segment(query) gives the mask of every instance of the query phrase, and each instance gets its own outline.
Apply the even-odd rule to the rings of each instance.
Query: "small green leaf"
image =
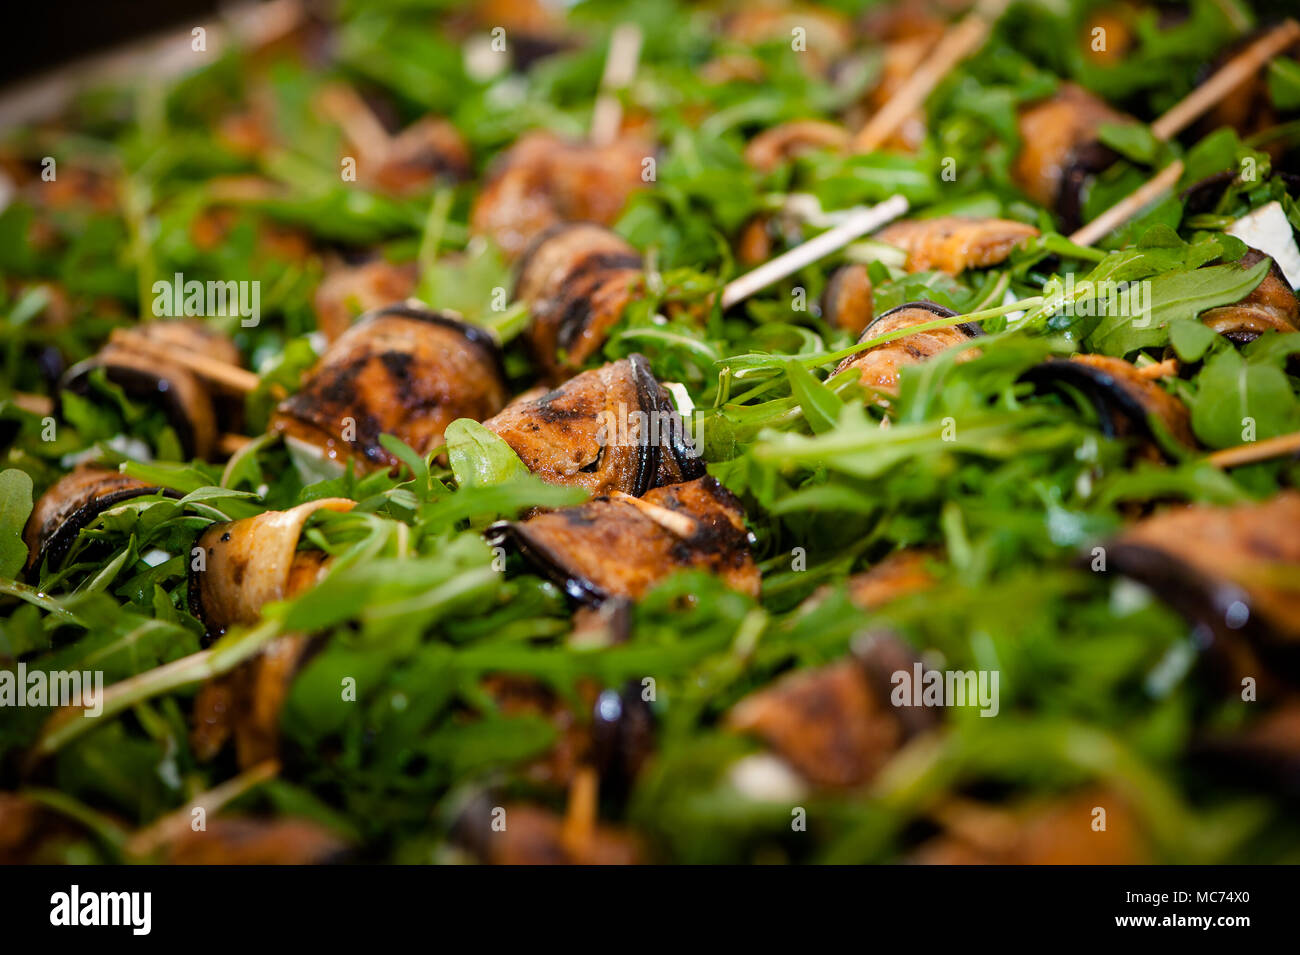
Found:
[[[32,493],[33,485],[31,478],[26,472],[16,469],[7,469],[0,473],[0,576],[12,578],[25,566],[28,554],[28,549],[22,537],[23,530],[33,507]]]
[[[454,420],[447,428],[445,434],[450,465],[460,488],[498,485],[529,474],[527,469],[511,447],[497,435],[479,423],[468,418]]]
[[[805,419],[814,433],[821,434],[833,429],[843,404],[838,396],[798,362],[793,360],[786,363],[786,369],[794,397],[799,401]]]
[[[1189,362],[1199,361],[1217,338],[1217,333],[1199,321],[1183,319],[1171,322],[1169,327],[1171,343],[1180,359]]]
[[[1268,83],[1270,95],[1277,109],[1287,110],[1300,108],[1300,63],[1285,57],[1278,57],[1270,62],[1268,70]]]

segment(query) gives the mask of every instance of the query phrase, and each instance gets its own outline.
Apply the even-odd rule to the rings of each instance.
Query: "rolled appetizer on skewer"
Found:
[[[701,477],[704,469],[699,450],[690,444],[684,425],[666,389],[657,381],[643,355],[634,355],[578,375],[543,395],[514,402],[483,424],[510,444],[529,471],[551,483],[582,487],[596,495],[618,491],[638,497],[655,488]]]
[[[874,392],[886,395],[896,393],[901,369],[921,362],[946,349],[982,336],[982,330],[974,323],[959,323],[954,325],[916,332],[866,349],[844,359],[832,373],[837,375],[851,368],[855,371],[862,385]],[[914,302],[898,306],[875,317],[864,329],[858,341],[865,341],[944,318],[956,317],[956,312],[931,302]],[[975,354],[968,349],[958,360],[967,360]]]
[[[488,530],[489,541],[495,545],[510,544],[533,566],[579,603],[598,605],[615,598],[637,599],[662,579],[679,570],[701,570],[716,574],[731,588],[753,595],[759,591],[759,575],[751,554],[743,513],[737,499],[713,478],[706,476],[689,482],[650,490],[641,498],[614,494],[595,498],[581,505],[535,515],[527,520],[501,523]]]
[[[340,464],[352,459],[364,470],[396,467],[399,461],[380,444],[380,434],[392,434],[423,455],[441,443],[446,426],[459,417],[485,420],[506,404],[507,388],[497,345],[487,332],[446,315],[414,305],[392,305],[367,314],[330,346],[300,390],[282,402],[273,414],[270,428],[309,453]]]
[[[32,571],[44,566],[52,570],[61,565],[80,533],[113,508],[142,496],[159,495],[180,496],[116,471],[93,467],[82,467],[68,473],[48,489],[37,501],[25,527],[23,538],[28,550],[27,570]]]
[[[65,371],[60,387],[84,396],[91,390],[90,375],[100,371],[107,381],[121,388],[128,398],[160,407],[187,457],[209,459],[217,452],[220,430],[236,426],[240,406],[238,401],[224,400],[211,381],[201,378],[182,360],[186,353],[236,369],[241,361],[238,351],[227,338],[209,326],[193,320],[156,320],[118,331],[98,353]]]

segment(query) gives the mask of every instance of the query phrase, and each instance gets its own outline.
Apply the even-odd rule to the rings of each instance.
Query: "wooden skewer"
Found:
[[[208,356],[170,344],[162,344],[129,334],[129,330],[117,329],[110,334],[110,342],[153,358],[185,367],[201,378],[224,386],[241,393],[248,393],[257,389],[261,379],[255,373]]]
[[[12,401],[14,405],[32,414],[43,417],[51,415],[54,409],[54,400],[47,396],[23,392],[14,392],[8,396],[8,400]]]
[[[258,764],[229,780],[198,796],[185,806],[166,815],[148,827],[139,831],[128,840],[126,847],[128,853],[135,856],[148,855],[191,830],[194,809],[203,809],[204,815],[213,812],[262,783],[274,778],[281,771],[278,760],[271,759]]]
[[[341,127],[345,135],[357,148],[364,158],[370,161],[381,161],[391,150],[393,139],[359,94],[351,87],[341,82],[330,86],[321,93],[318,101],[324,113]]]
[[[611,499],[626,502],[640,511],[643,515],[677,536],[687,538],[695,534],[698,528],[696,521],[687,516],[620,491],[613,491],[608,495]]]
[[[1167,141],[1184,129],[1244,82],[1270,60],[1300,40],[1300,23],[1291,18],[1258,40],[1220,69],[1208,80],[1150,125],[1151,132],[1159,141]],[[1092,245],[1139,214],[1145,207],[1174,188],[1184,172],[1184,163],[1177,159],[1144,185],[1070,236],[1070,241],[1080,245]]]
[[[994,23],[1008,5],[1008,0],[985,0],[954,26],[949,29],[923,63],[884,106],[871,117],[854,138],[852,145],[857,152],[868,152],[879,148],[915,110],[919,108],[943,79],[955,66],[974,52],[986,41]]]
[[[895,196],[874,206],[860,210],[835,227],[794,248],[728,283],[722,293],[721,304],[724,311],[753,294],[833,252],[852,241],[879,228],[907,212],[910,203],[903,196]]]
[[[617,139],[622,125],[622,105],[618,94],[630,85],[636,73],[642,44],[642,31],[636,24],[624,23],[616,27],[612,32],[601,82],[601,90],[594,105],[590,136],[591,142],[597,146],[605,146]]]
[[[1102,214],[1070,235],[1069,240],[1077,245],[1090,246],[1138,215],[1143,209],[1172,190],[1182,176],[1185,167],[1181,160],[1176,160],[1149,181]]]
[[[1300,431],[1217,451],[1207,456],[1205,460],[1216,467],[1226,469],[1300,453]]]
[[[561,842],[572,858],[579,859],[586,857],[594,835],[598,806],[598,777],[594,768],[585,765],[575,773],[570,784],[566,812],[561,831]]]
[[[227,456],[233,455],[249,444],[254,438],[245,435],[233,433],[224,433],[219,436],[217,444],[219,452]]]
[[[1179,133],[1253,75],[1264,65],[1300,40],[1300,23],[1293,19],[1289,19],[1252,44],[1226,64],[1190,94],[1150,125],[1151,132],[1161,141],[1167,141]]]

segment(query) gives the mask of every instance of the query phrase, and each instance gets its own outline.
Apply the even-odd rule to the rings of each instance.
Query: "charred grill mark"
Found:
[[[538,515],[521,522],[503,522],[489,529],[488,541],[496,545],[509,541],[529,563],[576,601],[598,605],[614,597],[636,599],[650,587],[676,570],[693,569],[719,573],[729,587],[756,595],[761,582],[748,550],[748,537],[736,500],[709,476],[687,484],[651,490],[644,498],[649,504],[681,516],[691,529],[683,538],[629,498],[598,497],[578,507]]]

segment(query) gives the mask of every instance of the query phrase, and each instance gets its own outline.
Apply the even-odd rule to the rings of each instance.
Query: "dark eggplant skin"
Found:
[[[1261,282],[1249,293],[1236,303],[1209,309],[1198,316],[1201,322],[1238,345],[1250,344],[1268,330],[1288,334],[1300,330],[1300,301],[1276,261],[1266,254],[1254,248],[1249,248],[1236,265],[1243,269],[1250,269],[1266,259],[1270,266]]]
[[[159,405],[179,441],[185,455],[192,458],[211,459],[220,431],[236,428],[242,415],[242,401],[224,400],[186,367],[156,356],[152,350],[160,348],[197,353],[238,367],[241,355],[225,335],[198,320],[182,318],[144,322],[124,330],[93,356],[68,369],[61,377],[59,388],[84,396],[90,392],[89,375],[100,368],[108,381],[120,387],[132,399]]]
[[[1097,141],[1097,132],[1105,123],[1121,123],[1132,120],[1075,84],[1064,82],[1053,96],[1027,106],[1020,111],[1017,124],[1023,144],[1011,170],[1013,180],[1031,199],[1061,216],[1063,232],[1071,232],[1083,223],[1081,212],[1087,186],[1095,175],[1109,167],[1116,156]]]
[[[110,345],[98,354],[67,369],[59,388],[81,396],[90,394],[90,374],[97,369],[102,369],[107,380],[121,388],[129,398],[159,405],[178,440],[186,457],[207,459],[212,455],[217,435],[216,415],[211,398],[202,385],[188,370],[153,358],[146,359]]]
[[[875,346],[845,358],[835,369],[833,374],[838,374],[853,366],[858,369],[863,385],[876,391],[890,393],[896,390],[899,371],[902,367],[920,362],[947,348],[985,334],[977,324],[962,322],[946,328],[917,333]],[[859,338],[861,342],[913,325],[922,325],[939,318],[953,318],[959,313],[930,301],[918,301],[903,304],[878,315],[868,324]]]
[[[642,766],[654,750],[656,743],[656,723],[652,706],[643,699],[641,683],[630,681],[621,690],[607,689],[600,693],[592,709],[591,740],[591,757],[602,781],[602,791],[615,798],[626,796]]]
[[[398,461],[378,442],[381,433],[393,434],[422,454],[441,443],[445,427],[459,416],[482,420],[498,412],[505,405],[507,386],[499,349],[488,331],[415,304],[397,304],[367,313],[328,348],[300,390],[279,404],[270,423],[273,430],[316,447],[328,458],[352,458],[368,469],[397,467]]]
[[[552,484],[583,487],[596,496],[618,490],[639,497],[654,487],[701,477],[705,469],[699,453],[687,443],[685,427],[666,390],[657,380],[644,356],[636,354],[576,376],[554,390],[536,397],[514,403],[483,424],[510,444],[530,471]],[[658,425],[651,433],[641,432],[632,445],[615,440],[622,434],[631,435],[632,414],[643,414],[648,428]],[[616,435],[605,433],[617,417]]]
[[[694,569],[714,572],[731,588],[757,596],[761,582],[749,548],[750,542],[739,501],[711,475],[693,481],[650,490],[640,504],[635,498],[599,497],[578,506],[537,514],[523,521],[497,522],[484,533],[490,546],[511,545],[525,560],[575,601],[595,607],[620,597],[635,600],[661,579],[678,570]],[[665,519],[683,522],[681,534],[659,522]]]
[[[1168,456],[1158,440],[1150,420],[1152,416],[1159,418],[1171,437],[1188,450],[1197,446],[1190,427],[1188,411],[1183,403],[1153,382],[1138,378],[1134,367],[1125,360],[1103,356],[1087,355],[1064,359],[1050,359],[1027,370],[1020,380],[1031,382],[1039,393],[1075,389],[1082,393],[1097,413],[1103,434],[1112,439],[1134,434],[1142,436]]]
[[[116,471],[94,468],[83,468],[72,472],[50,487],[36,503],[23,535],[29,550],[27,568],[29,573],[44,565],[55,567],[60,565],[82,529],[88,526],[109,509],[134,498],[156,494],[178,499],[182,495],[129,477]]]
[[[1141,520],[1104,545],[1107,573],[1117,573],[1143,584],[1191,624],[1199,642],[1221,672],[1230,669],[1245,656],[1255,655],[1271,674],[1293,682],[1300,678],[1300,618],[1293,593],[1262,578],[1252,565],[1300,566],[1300,492],[1283,491],[1267,501],[1224,508],[1197,506],[1175,509]]]
[[[1272,789],[1294,800],[1300,800],[1300,697],[1291,695],[1243,728],[1227,733],[1208,734],[1195,739],[1189,747],[1189,756],[1210,770],[1243,777],[1243,782]]]

